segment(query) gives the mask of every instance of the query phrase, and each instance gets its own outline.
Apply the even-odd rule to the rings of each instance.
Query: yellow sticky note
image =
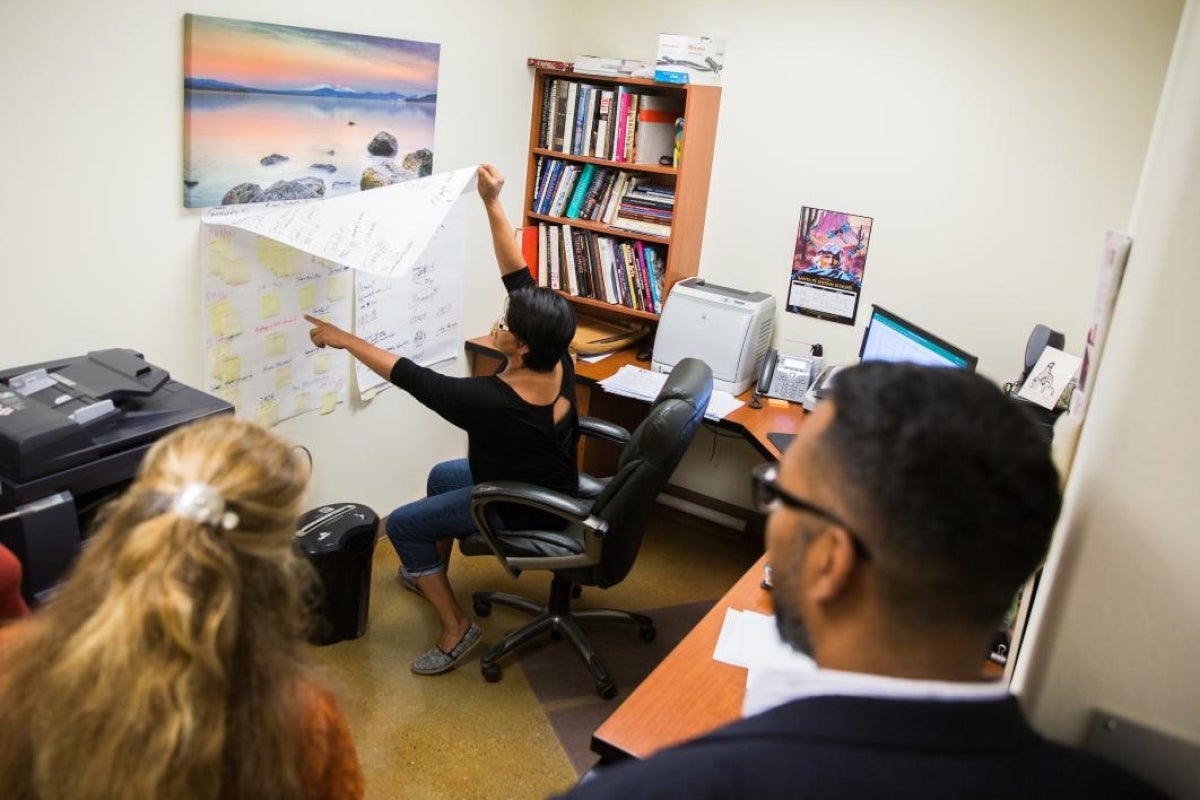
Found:
[[[265,353],[267,357],[276,357],[283,356],[287,350],[287,340],[285,334],[281,331],[274,331],[266,335],[264,342],[265,348]]]
[[[320,414],[329,414],[336,408],[338,401],[338,393],[330,392],[323,395],[321,399],[321,403]]]
[[[261,263],[269,270],[278,277],[287,277],[295,274],[298,270],[298,251],[275,240],[259,237],[257,244],[257,254]]]
[[[279,411],[278,402],[274,400],[269,400],[261,403],[257,411],[256,420],[259,424],[265,427],[270,427],[276,424],[279,418]]]
[[[311,393],[307,392],[300,392],[295,397],[295,407],[296,413],[304,413],[312,408],[311,399]]]
[[[214,328],[219,335],[228,336],[233,336],[241,333],[242,329],[241,315],[231,306],[224,310],[220,317],[218,325]]]
[[[313,366],[314,373],[319,374],[324,374],[328,372],[331,365],[331,361],[329,355],[325,353],[318,353],[314,359]]]
[[[232,308],[231,304],[226,300],[221,300],[208,306],[208,319],[210,329],[215,333],[220,335],[221,320],[224,314]]]
[[[298,293],[298,301],[301,309],[311,309],[316,303],[317,293],[316,286],[312,284],[301,286]]]
[[[278,391],[292,384],[292,368],[290,364],[286,364],[274,370],[275,387]]]
[[[280,310],[280,296],[276,293],[264,293],[260,297],[261,317],[266,318],[278,315]]]
[[[216,377],[221,381],[225,383],[230,383],[237,380],[241,376],[240,369],[240,357],[233,355],[229,355],[221,360],[218,365],[216,373]]]
[[[231,285],[239,285],[250,281],[250,265],[230,248],[229,240],[220,239],[210,242],[208,246],[209,268],[210,273],[216,275],[225,283]]]

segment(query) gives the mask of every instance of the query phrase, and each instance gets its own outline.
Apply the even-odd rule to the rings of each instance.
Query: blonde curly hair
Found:
[[[225,417],[195,423],[166,436],[151,448],[132,487],[105,508],[75,570],[56,597],[0,652],[0,797],[85,800],[104,798],[294,798],[302,795],[303,686],[310,680],[303,643],[314,582],[310,567],[293,549],[294,530],[309,472],[308,463],[288,444],[254,424]],[[211,486],[229,512],[222,523],[195,519],[172,502],[189,483]]]

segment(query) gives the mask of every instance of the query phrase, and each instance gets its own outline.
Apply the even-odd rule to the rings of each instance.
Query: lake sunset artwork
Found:
[[[185,20],[183,200],[187,209],[266,201],[330,197],[429,175],[432,171],[440,44],[187,14]]]

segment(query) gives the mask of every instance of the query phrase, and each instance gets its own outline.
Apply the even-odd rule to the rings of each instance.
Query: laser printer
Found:
[[[754,379],[772,339],[775,301],[772,295],[761,292],[749,292],[717,285],[696,276],[677,282],[671,290],[660,318],[652,355],[652,371],[667,373],[683,358],[694,357],[705,361],[714,372],[714,388],[738,395],[745,391]]]
[[[23,566],[22,592],[28,602],[35,603],[60,581],[78,553],[91,516],[100,505],[127,487],[137,472],[143,455],[157,439],[181,425],[209,416],[234,411],[229,403],[170,379],[168,371],[146,362],[142,354],[130,349],[107,349],[45,363],[0,370],[0,542],[13,551]]]

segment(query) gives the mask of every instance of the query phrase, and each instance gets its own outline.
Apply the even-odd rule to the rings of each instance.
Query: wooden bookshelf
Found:
[[[703,237],[720,99],[720,87],[664,84],[645,79],[609,77],[536,68],[535,70],[522,226],[569,225],[572,229],[652,248],[662,263],[660,308],[672,286],[681,279],[697,275]],[[553,81],[591,86],[616,93],[620,87],[633,94],[670,98],[681,108],[684,121],[681,153],[678,166],[631,162],[592,154],[572,154],[555,148],[552,141],[543,141],[543,114]],[[538,163],[552,158],[582,168],[591,163],[595,172],[603,168],[644,177],[660,185],[674,185],[674,197],[669,236],[635,232],[599,221],[534,212],[534,203],[538,196]],[[635,321],[657,321],[659,314],[597,299],[564,293],[570,301],[594,316]],[[549,109],[552,128],[555,110]]]

